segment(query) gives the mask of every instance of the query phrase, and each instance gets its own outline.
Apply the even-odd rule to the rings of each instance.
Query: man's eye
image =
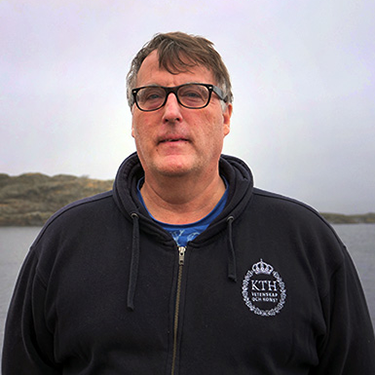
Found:
[[[198,98],[202,97],[202,93],[198,90],[194,90],[192,89],[190,90],[186,90],[181,93],[182,96],[187,97],[194,98]]]
[[[158,93],[152,93],[154,94],[149,94],[146,96],[146,100],[154,100],[159,98],[162,96]]]
[[[194,86],[192,87],[185,87],[179,92],[179,96],[181,100],[185,105],[193,107],[204,105],[207,100],[208,96],[208,91],[204,88],[198,86]]]
[[[164,95],[162,91],[155,89],[149,89],[142,91],[139,97],[140,100],[144,102],[147,101],[155,101],[160,99],[164,97]]]
[[[193,98],[197,98],[202,97],[202,94],[200,92],[196,91],[188,91],[184,93],[184,96]]]

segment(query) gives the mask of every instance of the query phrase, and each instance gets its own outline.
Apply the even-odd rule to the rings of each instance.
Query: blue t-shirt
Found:
[[[185,224],[175,225],[161,222],[152,217],[152,215],[148,212],[155,222],[156,222],[172,235],[178,246],[186,246],[189,241],[191,241],[204,231],[210,224],[223,210],[225,206],[227,200],[228,192],[227,183],[223,177],[226,187],[225,192],[219,202],[209,214],[197,222]],[[138,182],[138,192],[137,190],[138,197],[145,208],[148,211],[141,194],[140,189],[141,184],[143,181],[143,179]]]

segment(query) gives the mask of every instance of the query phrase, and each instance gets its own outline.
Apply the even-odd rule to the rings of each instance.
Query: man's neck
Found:
[[[141,189],[141,193],[146,206],[151,215],[157,220],[163,222],[171,224],[185,224],[198,221],[210,213],[215,206],[219,202],[225,191],[225,185],[218,173],[214,178],[209,179],[205,178],[199,179],[187,179],[177,177],[158,179],[157,183],[151,179],[149,179],[145,175],[145,182]]]

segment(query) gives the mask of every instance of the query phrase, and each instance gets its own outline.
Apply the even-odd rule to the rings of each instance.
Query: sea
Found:
[[[0,350],[3,345],[3,338],[6,315],[19,270],[26,255],[29,247],[41,229],[40,227],[0,227]],[[342,224],[338,225],[332,225],[347,247],[357,269],[366,297],[373,325],[375,328],[375,224]]]

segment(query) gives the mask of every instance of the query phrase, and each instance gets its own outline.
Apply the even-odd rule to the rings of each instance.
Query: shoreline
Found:
[[[9,216],[4,216],[0,214],[0,227],[42,227],[45,223],[55,212],[49,211],[45,212],[35,211],[33,212],[27,212],[22,214],[18,214]],[[327,222],[334,225],[347,224],[355,225],[356,224],[375,224],[375,213],[360,214],[352,215],[348,215],[332,213],[319,213],[323,218],[327,220]]]
[[[0,227],[7,227],[16,226],[21,227],[42,226],[56,211],[70,203],[86,197],[92,196],[112,189],[114,180],[104,180],[92,179],[86,176],[78,177],[71,175],[56,175],[51,177],[40,173],[27,173],[16,176],[10,176],[0,172]],[[331,224],[375,224],[375,213],[348,215],[337,213],[329,213],[321,212],[320,214]]]

